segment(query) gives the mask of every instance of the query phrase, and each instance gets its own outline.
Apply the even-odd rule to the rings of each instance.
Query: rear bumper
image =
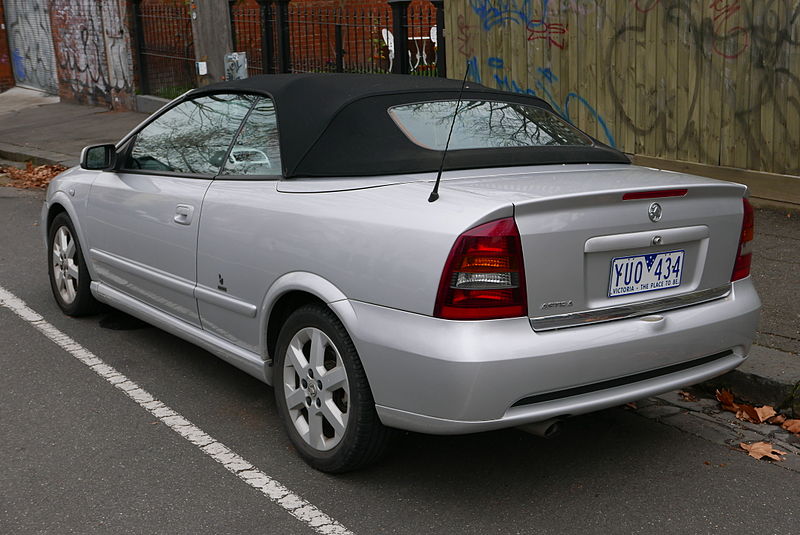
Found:
[[[636,318],[545,332],[534,332],[527,318],[471,322],[443,320],[353,301],[348,302],[357,316],[354,324],[348,326],[367,373],[381,420],[387,426],[434,434],[454,434],[484,431],[594,411],[700,382],[733,369],[745,360],[757,328],[760,301],[749,278],[734,283],[730,294],[723,299],[662,313],[660,322]]]

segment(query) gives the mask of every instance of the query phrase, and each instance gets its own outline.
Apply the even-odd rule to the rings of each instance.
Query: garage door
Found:
[[[49,4],[48,0],[5,0],[5,15],[14,74],[17,85],[38,89],[56,94],[58,90],[57,74],[50,21]]]

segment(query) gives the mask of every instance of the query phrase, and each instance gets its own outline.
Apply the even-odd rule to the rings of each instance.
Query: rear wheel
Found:
[[[74,227],[67,213],[61,213],[54,218],[50,226],[48,234],[48,270],[50,283],[53,294],[57,303],[64,313],[71,316],[81,316],[91,314],[97,311],[98,303],[91,294],[90,287],[91,281]]]
[[[338,473],[356,469],[377,460],[385,450],[389,440],[390,430],[381,424],[375,411],[374,402],[361,362],[350,337],[337,317],[323,304],[314,304],[301,307],[288,318],[279,335],[274,364],[274,389],[277,406],[293,445],[308,464],[321,471]]]

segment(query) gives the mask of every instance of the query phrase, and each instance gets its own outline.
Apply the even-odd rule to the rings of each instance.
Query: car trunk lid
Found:
[[[448,187],[498,194],[502,192],[514,198],[515,216],[523,246],[529,315],[536,330],[545,330],[652,313],[722,296],[727,293],[741,229],[744,186],[688,175],[630,166],[565,166],[564,172],[537,173],[449,183]]]

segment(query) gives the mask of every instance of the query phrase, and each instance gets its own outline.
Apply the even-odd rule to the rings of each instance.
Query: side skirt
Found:
[[[265,383],[271,385],[271,377],[270,368],[260,355],[250,352],[222,339],[215,335],[189,324],[183,322],[170,315],[150,307],[138,300],[126,295],[99,282],[93,281],[91,285],[91,290],[96,299],[200,347]]]

